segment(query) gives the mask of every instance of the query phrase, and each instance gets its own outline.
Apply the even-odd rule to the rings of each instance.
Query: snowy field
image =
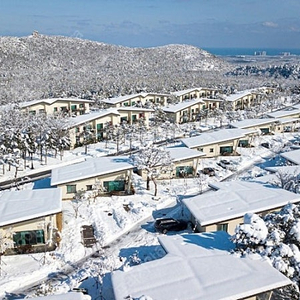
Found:
[[[134,175],[135,194],[131,196],[98,197],[93,201],[85,201],[77,207],[70,201],[63,201],[63,221],[62,242],[54,252],[46,253],[2,257],[1,269],[0,292],[1,299],[21,299],[27,296],[28,298],[44,294],[55,294],[67,292],[73,288],[80,287],[87,288],[93,300],[100,299],[113,300],[110,276],[111,271],[121,268],[126,269],[133,265],[162,257],[164,253],[157,240],[158,233],[154,231],[153,220],[158,217],[166,216],[185,217],[185,212],[181,204],[181,199],[195,195],[208,189],[208,183],[213,181],[242,179],[246,180],[267,174],[263,167],[283,164],[277,154],[281,151],[289,150],[283,147],[293,139],[293,134],[287,133],[274,136],[264,136],[258,137],[253,148],[238,148],[240,156],[226,157],[232,164],[234,171],[224,169],[217,164],[221,158],[201,159],[199,170],[206,166],[215,168],[217,176],[209,177],[203,174],[196,178],[168,180],[158,181],[158,197],[153,197],[153,190],[147,191],[145,182],[138,176]],[[65,153],[63,160],[49,158],[47,167],[37,162],[34,171],[44,170],[55,165],[67,164],[75,160],[85,159],[84,149],[78,149]],[[95,229],[95,235],[98,243],[92,248],[85,248],[82,243],[80,229],[82,225],[93,225]],[[107,149],[102,143],[89,146],[87,155],[95,157],[114,152],[114,145],[110,144]],[[24,185],[20,188],[29,189],[39,185],[43,186],[48,180],[44,179],[38,182]],[[8,172],[0,177],[1,182],[13,175]],[[270,142],[270,150],[259,145],[264,142]],[[26,288],[33,285],[36,287],[29,290]],[[29,172],[22,171],[25,175],[30,176]],[[75,213],[78,208],[78,214],[76,218]]]

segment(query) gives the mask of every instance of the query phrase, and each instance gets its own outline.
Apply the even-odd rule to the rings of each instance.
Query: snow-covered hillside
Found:
[[[13,37],[0,37],[0,98],[2,102],[18,102],[22,100],[28,100],[67,95],[75,95],[85,97],[95,94],[102,97],[124,94],[129,94],[142,91],[168,92],[197,85],[201,86],[201,72],[212,71],[218,73],[228,69],[228,63],[201,49],[187,45],[170,45],[152,48],[132,48],[73,38],[35,34],[31,36],[21,38]]]

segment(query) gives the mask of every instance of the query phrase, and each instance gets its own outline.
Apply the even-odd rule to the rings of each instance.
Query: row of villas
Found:
[[[129,272],[116,271],[111,275],[116,300],[125,298],[129,295],[139,297],[144,293],[156,299],[179,299],[189,299],[190,295],[196,295],[208,299],[259,299],[262,295],[270,297],[273,290],[291,284],[287,278],[269,265],[256,260],[238,258],[229,254],[231,248],[228,234],[233,234],[236,225],[243,223],[243,216],[247,213],[255,213],[263,215],[280,209],[288,203],[300,203],[300,195],[259,183],[234,181],[210,184],[214,190],[207,193],[184,199],[183,203],[190,213],[190,219],[199,233],[180,236],[159,237],[159,242],[166,252],[166,257],[135,267]],[[54,169],[51,176],[51,188],[34,190],[8,191],[1,194],[0,213],[1,219],[0,228],[1,236],[6,236],[7,232],[14,231],[11,241],[12,247],[7,254],[26,253],[32,247],[43,250],[53,250],[60,237],[59,233],[62,229],[62,201],[73,198],[78,190],[93,190],[95,185],[99,187],[99,193],[123,192],[130,195],[132,186],[131,179],[133,167],[128,157],[101,157],[95,159],[91,158],[79,163]],[[205,153],[184,147],[167,148],[173,160],[173,168],[168,176],[174,178],[179,176],[182,169],[195,171]],[[299,149],[282,155],[294,163],[299,163]],[[182,285],[177,279],[180,274]],[[235,273],[230,272],[234,266]],[[19,207],[27,207],[20,211]],[[229,273],[234,275],[228,277]]]
[[[51,186],[45,189],[18,191],[6,191],[1,194],[0,213],[0,230],[3,237],[10,227],[16,233],[13,238],[12,251],[18,251],[19,246],[25,246],[43,247],[46,241],[54,241],[47,245],[51,249],[57,242],[58,233],[62,228],[62,201],[73,199],[78,191],[97,191],[97,195],[105,195],[118,194],[129,195],[135,192],[131,181],[134,169],[129,157],[120,157],[108,157],[90,158],[78,163],[53,169],[51,176]],[[230,183],[214,183],[211,187],[216,190],[184,200],[184,204],[191,213],[191,220],[200,232],[208,232],[222,230],[232,234],[236,225],[242,223],[243,215],[248,212],[253,212],[262,214],[279,209],[287,203],[296,203],[300,201],[299,195],[280,189],[271,188],[257,183],[228,182]],[[183,173],[185,177],[192,177],[196,175],[200,160],[207,155],[203,152],[182,146],[166,148],[169,152],[173,162],[169,172],[161,175],[160,179],[173,178],[181,178]],[[299,149],[283,153],[282,156],[292,163],[299,164]],[[26,207],[26,210],[20,210],[19,207]]]
[[[160,106],[167,116],[172,122],[180,124],[197,120],[201,111],[210,109],[219,108],[221,103],[225,101],[230,101],[235,109],[240,108],[240,103],[243,103],[242,107],[261,101],[267,95],[275,91],[270,88],[262,88],[241,92],[228,96],[222,96],[222,99],[215,97],[219,94],[217,90],[206,88],[194,88],[175,92],[170,94],[148,93],[142,93],[106,99],[101,100],[106,108],[101,110],[96,111],[90,110],[94,102],[90,100],[71,98],[60,98],[37,100],[21,103],[19,105],[21,109],[29,113],[36,114],[42,113],[51,114],[61,113],[66,116],[70,116],[70,121],[69,128],[71,140],[71,147],[73,147],[83,139],[82,136],[87,129],[95,134],[97,140],[103,139],[105,135],[104,130],[107,124],[117,125],[125,121],[130,125],[143,120],[146,126],[149,126],[149,119],[154,111],[153,109],[145,108],[150,102],[156,106]],[[177,104],[170,104],[170,97],[175,97]]]

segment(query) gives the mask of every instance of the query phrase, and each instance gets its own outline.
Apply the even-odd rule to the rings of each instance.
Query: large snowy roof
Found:
[[[280,110],[273,112],[267,114],[268,117],[275,118],[287,117],[288,116],[298,115],[299,118],[300,114],[300,109],[292,109],[288,110]]]
[[[25,102],[20,103],[19,106],[22,108],[42,103],[45,103],[50,105],[58,101],[65,101],[74,103],[78,102],[79,103],[94,103],[94,101],[92,100],[83,99],[75,98],[51,98],[47,99],[44,99],[36,100]]]
[[[174,162],[188,159],[195,158],[202,156],[205,156],[206,154],[200,151],[195,150],[185,147],[169,147],[165,149],[170,152],[170,155],[172,159]]]
[[[187,147],[192,148],[202,146],[219,143],[220,142],[238,139],[243,138],[248,134],[256,132],[255,130],[235,129],[221,129],[221,130],[210,132],[205,132],[198,136],[187,138],[181,139],[182,143],[186,145]]]
[[[48,189],[27,190],[13,191],[5,191],[0,194],[0,226],[16,223],[36,218],[61,212],[61,190],[57,188],[50,188]]]
[[[37,297],[33,298],[36,300],[85,300],[86,298],[82,293],[78,292],[70,292],[68,293],[56,295],[45,296]],[[28,298],[23,298],[26,299]]]
[[[295,164],[300,165],[300,149],[296,149],[298,150],[288,151],[290,152],[284,152],[279,155],[291,162]]]
[[[198,98],[198,99],[185,100],[185,101],[177,103],[178,104],[170,105],[166,106],[168,107],[162,107],[163,111],[168,112],[175,113],[187,108],[188,108],[192,106],[201,103],[205,103],[201,100],[203,99]]]
[[[230,122],[230,126],[237,128],[241,128],[241,129],[250,127],[254,126],[258,126],[272,123],[273,125],[276,121],[277,123],[277,119],[269,118],[265,119],[244,119],[244,120],[231,123]]]
[[[77,126],[93,120],[101,118],[111,114],[118,115],[119,115],[119,113],[116,109],[112,108],[114,109],[107,109],[96,111],[74,117],[69,118],[69,123],[71,127]]]
[[[211,300],[219,300],[240,299],[249,297],[264,292],[291,284],[291,281],[265,261],[259,260],[253,260],[249,258],[240,258],[228,252],[234,247],[229,241],[229,235],[224,232],[218,232],[214,233],[189,234],[170,236],[160,236],[159,241],[168,254],[165,257],[133,267],[128,272],[118,271],[112,272],[112,281],[116,300],[123,300],[129,295],[134,298],[138,298],[144,295],[156,300],[173,300],[177,299],[184,300],[196,300],[200,299]]]
[[[207,193],[183,200],[184,203],[192,214],[199,222],[201,226],[204,226],[242,217],[247,213],[257,213],[282,207],[287,204],[300,202],[300,195],[275,187],[252,182],[238,181],[232,181],[228,182],[216,182],[209,185],[218,190],[214,192]]]
[[[132,169],[135,167],[129,163],[129,157],[101,157],[99,158],[90,158],[83,162],[66,166],[59,168],[52,169],[51,180],[51,185],[53,186],[65,183],[72,182],[79,180],[112,173],[124,170]]]

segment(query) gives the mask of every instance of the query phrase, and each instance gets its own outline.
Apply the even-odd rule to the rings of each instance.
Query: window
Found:
[[[99,131],[103,130],[103,123],[99,123],[98,125],[97,123],[97,131]]]
[[[58,108],[56,107],[54,107],[54,112],[57,112],[58,110]]]
[[[35,230],[33,231],[28,231],[16,232],[13,237],[13,240],[15,244],[15,246],[28,245],[44,244],[44,231],[42,230]]]
[[[86,190],[89,191],[93,190],[93,186],[91,185],[86,185]]]
[[[67,191],[68,195],[70,193],[76,193],[76,185],[67,185]]]
[[[213,147],[212,149],[211,147],[209,150],[210,153],[213,153],[214,151]]]
[[[137,120],[137,116],[136,115],[132,115],[132,121],[135,122]]]
[[[123,180],[118,180],[114,181],[104,181],[103,184],[104,187],[107,192],[118,191],[124,191],[125,189],[125,181]]]
[[[82,102],[80,105],[79,103],[79,108],[84,108],[84,104]]]
[[[218,224],[217,227],[217,231],[223,231],[227,232],[228,230],[228,223],[223,223],[225,224]]]
[[[71,105],[71,110],[73,111],[77,109],[77,105]]]

